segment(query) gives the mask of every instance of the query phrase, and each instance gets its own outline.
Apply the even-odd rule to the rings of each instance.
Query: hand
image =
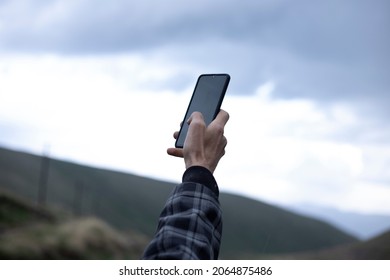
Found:
[[[202,115],[200,112],[194,112],[191,116],[188,121],[189,126],[183,149],[177,148],[169,148],[166,152],[170,155],[178,157],[183,157],[185,162],[186,168],[193,166],[203,166],[213,173],[218,165],[219,161],[225,153],[225,148],[227,144],[227,140],[224,134],[224,127],[229,119],[229,115],[226,111],[220,110],[220,112],[212,123],[207,128]],[[175,140],[178,136],[178,130],[174,134]]]

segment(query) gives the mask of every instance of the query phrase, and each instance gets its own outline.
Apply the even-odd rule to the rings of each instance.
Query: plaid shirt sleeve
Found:
[[[219,204],[218,195],[218,187],[213,176],[208,170],[201,167],[191,167],[183,174],[183,183],[177,186],[168,200],[160,216],[157,231],[155,236],[144,252],[143,259],[217,259],[218,257],[222,231],[222,215]]]

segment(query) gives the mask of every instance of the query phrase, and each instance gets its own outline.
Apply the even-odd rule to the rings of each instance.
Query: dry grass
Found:
[[[69,215],[58,215],[45,209],[41,209],[9,195],[10,194],[0,193],[0,259],[139,259],[147,242],[147,238],[134,232],[119,232],[103,221],[93,217],[74,219]]]
[[[12,229],[4,233],[0,237],[0,258],[5,259],[138,259],[141,255],[143,249],[146,244],[146,238],[136,234],[131,234],[125,235],[115,230],[105,223],[95,218],[84,218],[57,224],[49,224],[39,223],[25,227]]]

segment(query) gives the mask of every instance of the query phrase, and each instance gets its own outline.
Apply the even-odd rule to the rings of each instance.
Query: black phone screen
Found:
[[[188,127],[187,121],[193,112],[197,111],[203,114],[206,125],[209,125],[215,118],[219,111],[228,85],[231,77],[227,74],[204,74],[199,77],[197,82],[189,105],[186,113],[177,139],[175,145],[176,147],[181,148],[183,147],[186,135],[187,135]]]

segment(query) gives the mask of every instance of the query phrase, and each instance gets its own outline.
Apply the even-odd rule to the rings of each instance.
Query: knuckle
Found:
[[[220,134],[222,134],[223,136],[224,132],[224,126],[220,124],[215,124],[215,126],[213,128],[215,132],[215,133]]]
[[[201,128],[205,128],[206,126],[203,120],[204,119],[200,119],[196,118],[197,119],[193,119],[193,122],[192,120],[191,125],[195,126],[193,127]]]
[[[194,117],[192,118],[199,119],[203,120],[203,116],[202,113],[201,113],[197,111],[193,112],[192,116]]]
[[[201,122],[195,122],[192,124],[194,129],[197,130],[204,130],[205,128],[205,124]]]

